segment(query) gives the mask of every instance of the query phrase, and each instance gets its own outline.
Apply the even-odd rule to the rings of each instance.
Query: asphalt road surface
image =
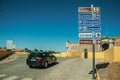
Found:
[[[12,55],[12,57],[2,61],[0,61],[0,80],[92,80],[92,76],[91,74],[87,74],[91,71],[92,67],[92,60],[90,59],[83,59],[79,57],[71,58],[56,58],[58,59],[58,63],[53,65],[51,65],[47,68],[46,69],[40,68],[29,68],[26,64],[25,60],[27,55],[22,55],[14,54],[16,55]],[[12,59],[14,60],[11,60]]]

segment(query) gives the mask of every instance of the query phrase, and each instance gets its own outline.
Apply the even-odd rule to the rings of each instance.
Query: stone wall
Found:
[[[69,43],[68,40],[66,43],[66,47],[68,52],[84,52],[84,49],[87,49],[87,51],[92,51],[92,44],[85,44],[73,43]],[[100,51],[100,47],[97,43],[95,46],[95,51]]]
[[[103,37],[102,39],[101,37],[101,42],[99,44],[95,44],[95,51],[98,52],[103,51],[104,50],[102,45],[107,44],[108,44],[109,48],[115,46],[120,46],[120,37]],[[92,50],[92,44],[80,44],[79,42],[73,43],[68,42],[70,41],[66,41],[66,44],[67,52],[84,52],[84,49],[88,49],[86,50],[91,52]]]
[[[120,37],[114,37],[115,39],[115,46],[120,46]]]

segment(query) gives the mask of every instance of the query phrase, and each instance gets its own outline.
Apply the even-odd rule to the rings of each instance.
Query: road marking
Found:
[[[23,78],[25,79],[21,79],[24,80],[32,80],[32,78]]]
[[[0,77],[2,77],[7,76],[5,74],[1,74]]]
[[[12,76],[10,77],[9,77],[5,79],[2,80],[13,80],[19,77],[15,76]]]

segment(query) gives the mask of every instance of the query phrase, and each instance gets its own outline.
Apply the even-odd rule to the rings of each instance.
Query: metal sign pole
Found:
[[[97,41],[96,33],[100,33],[101,25],[100,27],[101,22],[100,17],[101,17],[100,12],[100,7],[93,7],[93,4],[91,4],[91,7],[79,7],[78,10],[79,15],[78,16],[79,22],[78,20],[79,30],[79,36],[81,44],[83,43],[86,44],[91,43],[87,41],[89,41],[93,42],[91,45],[93,54],[91,55],[93,56],[92,61],[93,77],[93,80],[94,80],[95,76],[95,49],[96,39]]]
[[[95,44],[96,42],[94,38],[95,36],[94,30],[92,33],[93,35],[93,40],[92,47],[93,57],[92,62],[93,62],[92,66],[93,68],[92,67],[93,71],[92,80],[96,79],[95,78]],[[92,21],[93,19],[93,4],[91,4],[92,14]]]
[[[92,76],[93,80],[95,79],[95,44],[91,45],[93,46],[93,78]]]

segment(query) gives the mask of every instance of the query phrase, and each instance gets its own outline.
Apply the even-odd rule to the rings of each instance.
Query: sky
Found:
[[[2,47],[6,46],[6,41],[9,40],[13,40],[15,45],[16,45],[16,48],[23,48],[36,49],[34,48],[46,50],[62,51],[66,51],[66,47],[65,46],[66,40],[68,40],[72,43],[74,42],[78,42],[78,7],[90,7],[92,3],[95,7],[100,7],[101,9],[101,35],[104,36],[106,35],[111,36],[120,36],[120,28],[119,24],[120,18],[120,4],[119,6],[120,1],[118,0],[0,0],[0,46]]]

